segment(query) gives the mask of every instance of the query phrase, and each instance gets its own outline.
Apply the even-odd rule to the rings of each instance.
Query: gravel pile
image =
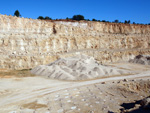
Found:
[[[80,55],[76,56],[67,58],[63,58],[59,59],[54,62],[51,63],[47,65],[40,65],[36,67],[31,70],[31,73],[37,75],[42,76],[53,79],[68,80],[82,80],[93,79],[101,77],[117,75],[126,74],[130,73],[129,71],[116,68],[111,67],[109,66],[105,66],[98,64],[96,60],[92,57],[84,55]]]
[[[150,56],[139,55],[134,58],[135,59],[130,59],[129,62],[132,63],[136,63],[146,65],[150,65]]]

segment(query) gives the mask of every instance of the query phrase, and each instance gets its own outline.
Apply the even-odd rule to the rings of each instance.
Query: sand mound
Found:
[[[96,60],[92,57],[87,56],[83,55],[80,55],[78,56],[66,58],[63,58],[59,59],[54,62],[51,63],[47,65],[42,65],[38,66],[31,70],[31,74],[32,73],[36,75],[44,76],[49,78],[65,80],[83,80],[92,79],[100,77],[116,75],[126,74],[129,73],[128,71],[119,69],[106,66],[105,66],[98,64]]]
[[[146,65],[150,65],[150,56],[139,55],[134,58],[135,59],[130,59],[129,62],[132,63],[136,63]]]

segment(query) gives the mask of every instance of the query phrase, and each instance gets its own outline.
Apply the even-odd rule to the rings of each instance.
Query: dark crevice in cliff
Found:
[[[53,26],[53,34],[56,34],[57,32],[55,27],[55,23]]]

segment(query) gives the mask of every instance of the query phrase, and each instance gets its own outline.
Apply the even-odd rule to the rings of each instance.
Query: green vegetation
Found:
[[[107,22],[104,20],[102,20],[102,22]]]
[[[67,20],[69,20],[68,16],[66,19]]]
[[[42,16],[40,16],[36,19],[47,20],[51,20],[53,19],[47,16],[45,18]]]
[[[14,14],[14,16],[20,17],[21,16],[19,11],[17,9]]]
[[[127,21],[126,19],[124,23],[126,24],[130,24],[130,20]]]
[[[92,20],[88,19],[85,19],[84,16],[79,14],[80,15],[73,15],[73,17],[72,18],[68,18],[68,16],[65,20],[74,20],[78,21],[82,20],[87,21],[92,21],[103,22],[107,22],[112,23],[109,21],[103,20],[101,21],[94,18]],[[62,20],[63,20],[65,19],[53,19],[47,16],[46,17],[40,16],[36,19],[45,20],[59,20],[57,21]],[[111,22],[114,23],[120,23],[131,24],[131,20],[130,22],[130,20],[126,20],[123,22],[122,22],[117,19]],[[14,14],[14,16],[20,17],[21,16],[19,11],[17,9]],[[145,24],[140,23],[137,23],[133,22],[132,24],[139,24],[143,25]],[[150,25],[150,23],[146,24],[145,25]]]
[[[96,19],[92,19],[92,21],[98,21]]]
[[[136,24],[134,21],[133,24]]]
[[[119,23],[119,20],[115,20],[114,23]]]
[[[43,19],[47,20],[51,20],[53,19],[47,16]]]
[[[45,18],[42,16],[40,16],[36,19],[40,19],[43,20]]]
[[[82,15],[74,15],[72,18],[72,20],[78,20],[76,21],[84,20],[84,16]]]
[[[75,15],[71,18],[66,17],[66,20],[74,20],[78,21],[82,20],[87,21],[92,21],[103,22],[116,23],[120,23],[131,24],[131,23],[131,21],[130,20],[126,20],[123,22],[122,22],[117,19],[111,22],[109,21],[103,20],[101,21],[94,18],[92,20],[88,19],[85,19],[83,15]],[[53,18],[45,17],[45,18],[42,16],[40,16],[36,19],[47,20],[53,20],[51,19]],[[54,20],[61,20],[63,19],[52,19]],[[138,23],[137,23],[133,22],[132,24],[140,24]],[[145,24],[146,25],[150,25],[150,22],[149,24]],[[143,24],[140,23],[142,26]]]

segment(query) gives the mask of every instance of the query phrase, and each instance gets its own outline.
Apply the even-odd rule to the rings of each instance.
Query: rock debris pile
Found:
[[[67,58],[61,58],[47,65],[40,65],[32,69],[31,72],[32,73],[36,75],[44,76],[48,78],[64,80],[82,80],[93,79],[101,77],[117,75],[126,74],[130,73],[129,71],[121,69],[115,68],[109,66],[105,66],[98,64],[96,60],[92,57],[84,55],[80,55],[76,56]]]
[[[136,63],[146,65],[150,65],[150,56],[139,55],[134,58],[135,59],[130,59],[129,62],[132,63]]]

